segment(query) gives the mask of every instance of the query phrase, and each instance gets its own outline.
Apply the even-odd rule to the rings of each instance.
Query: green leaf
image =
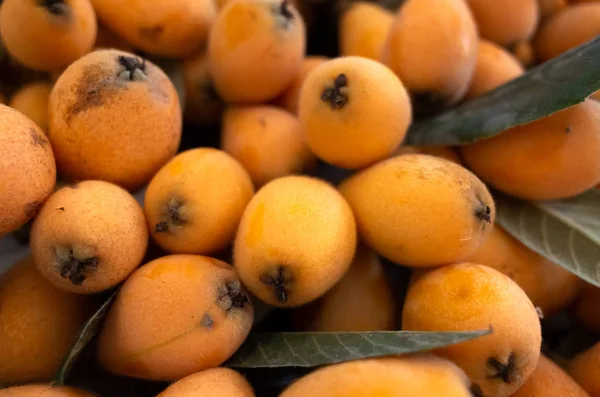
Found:
[[[497,223],[531,249],[589,282],[600,287],[600,190],[591,190],[579,196],[566,200],[551,202],[527,202],[518,200],[499,193],[494,194],[497,207]]]
[[[407,134],[406,143],[412,145],[438,144],[443,145],[457,145],[469,143],[492,136],[512,127],[529,123],[581,102],[600,88],[600,37],[573,49],[537,67],[531,69],[520,77],[481,97],[432,118],[414,123]]]
[[[411,353],[426,351],[458,343],[486,335],[493,331],[485,330],[458,332],[421,332],[399,331],[363,332],[342,332],[336,333],[330,332],[302,333],[298,332],[266,333],[251,335],[237,353],[225,365],[234,368],[266,368],[289,367],[313,367],[359,359]]]
[[[84,349],[98,332],[103,320],[107,313],[111,303],[117,294],[118,290],[115,290],[109,297],[91,317],[84,325],[80,331],[73,346],[63,362],[54,378],[54,384],[63,385],[69,373],[80,356]]]

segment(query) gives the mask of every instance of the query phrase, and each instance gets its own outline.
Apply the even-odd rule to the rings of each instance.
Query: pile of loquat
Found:
[[[379,1],[257,0],[3,0],[0,6],[0,92],[0,211],[0,397],[82,397],[86,396],[235,397],[600,397],[600,289],[533,250],[497,224],[496,192],[529,201],[568,200],[600,184],[600,101],[600,94],[528,124],[514,126],[492,137],[461,146],[405,145],[412,124],[472,101],[524,75],[530,67],[552,60],[600,35],[600,0],[405,0],[386,7]],[[406,331],[435,333],[490,330],[485,336],[431,350],[338,362],[308,370],[267,393],[249,372],[227,365],[251,335],[258,332],[354,333]],[[551,328],[558,318],[592,335],[592,342],[564,357],[556,352]],[[69,377],[56,381],[90,317],[101,322]],[[108,393],[99,385],[100,373],[118,385]],[[112,299],[102,319],[96,312],[110,295]]]

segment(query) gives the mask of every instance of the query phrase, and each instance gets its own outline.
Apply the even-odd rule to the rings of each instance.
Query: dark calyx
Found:
[[[71,249],[67,258],[65,259],[61,259],[60,274],[62,278],[67,278],[75,285],[81,285],[86,278],[85,274],[89,269],[98,267],[98,257],[92,257],[81,259],[75,257]]]
[[[348,84],[348,80],[346,74],[340,74],[335,78],[333,87],[328,87],[323,91],[321,96],[321,100],[330,104],[333,109],[338,109],[344,107],[348,101],[348,97],[347,93],[345,89]]]

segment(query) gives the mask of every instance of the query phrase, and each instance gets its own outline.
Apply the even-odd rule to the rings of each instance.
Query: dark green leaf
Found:
[[[117,294],[118,290],[115,290],[110,296],[91,317],[84,325],[77,336],[75,343],[66,357],[54,378],[54,383],[61,385],[64,384],[67,377],[73,366],[85,348],[97,333],[108,310],[112,301]]]
[[[443,145],[457,145],[469,143],[495,135],[511,127],[529,123],[581,102],[600,87],[600,37],[595,39],[541,65],[531,69],[524,75],[485,95],[435,117],[414,123],[409,130],[406,143],[412,145],[436,144]]]
[[[567,200],[552,202],[524,202],[499,193],[494,194],[497,206],[497,223],[531,249],[589,282],[600,287],[600,191],[592,190],[577,197]]]
[[[462,332],[421,332],[399,331],[364,332],[349,332],[331,333],[327,332],[313,333],[288,332],[278,333],[266,333],[251,335],[247,341],[225,365],[234,368],[266,368],[289,367],[313,367],[359,359],[419,352],[426,351],[458,343],[486,335],[492,330]]]

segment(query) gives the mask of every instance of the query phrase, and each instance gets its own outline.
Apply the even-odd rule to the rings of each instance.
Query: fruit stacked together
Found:
[[[0,396],[88,396],[84,391],[41,384],[50,381],[86,319],[98,306],[98,297],[119,289],[98,335],[96,359],[108,372],[148,380],[176,381],[159,395],[253,397],[252,387],[242,375],[222,366],[239,348],[252,330],[256,302],[289,310],[295,331],[461,331],[491,329],[487,336],[422,354],[352,361],[321,368],[290,384],[281,397],[308,396],[600,396],[600,345],[576,358],[570,369],[580,385],[541,353],[541,314],[549,317],[576,303],[573,313],[591,329],[600,330],[600,291],[532,251],[495,224],[496,210],[491,188],[528,201],[570,198],[600,184],[600,104],[592,98],[545,118],[461,148],[401,145],[412,122],[478,97],[522,75],[527,67],[550,59],[600,34],[600,2],[515,0],[406,0],[395,14],[373,2],[342,4],[339,22],[339,56],[306,55],[307,27],[316,20],[303,0],[152,0],[4,0],[0,8],[0,37],[12,61],[50,77],[25,84],[0,109],[0,236],[30,227],[30,254],[0,277],[0,384],[17,385],[0,391]],[[184,122],[186,135],[208,133],[210,125],[219,125],[220,146],[180,149]],[[386,261],[412,271],[406,295],[400,299],[383,268]],[[153,61],[153,57],[179,59],[182,86]],[[143,207],[132,194],[143,192]]]

